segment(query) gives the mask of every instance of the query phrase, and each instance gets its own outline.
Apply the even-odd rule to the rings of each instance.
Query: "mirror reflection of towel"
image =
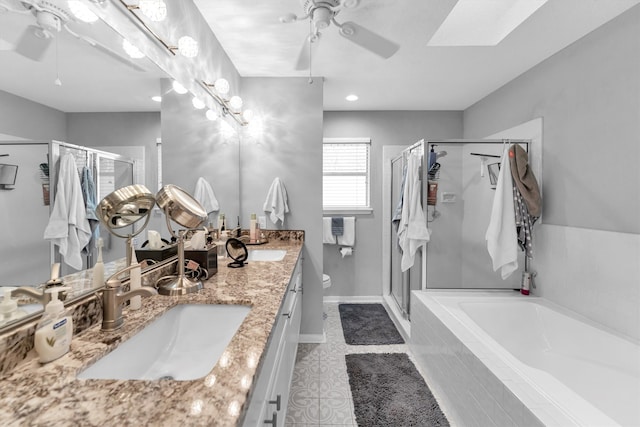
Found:
[[[284,226],[284,214],[289,212],[287,198],[288,200],[286,189],[280,178],[276,177],[272,183],[263,206],[263,210],[266,212],[270,212],[270,218],[275,226],[279,220]]]

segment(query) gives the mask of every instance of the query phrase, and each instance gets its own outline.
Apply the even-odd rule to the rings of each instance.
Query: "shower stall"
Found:
[[[401,253],[398,246],[395,226],[389,222],[390,234],[388,250],[390,263],[389,291],[385,298],[390,306],[406,320],[410,320],[410,299],[412,290],[445,288],[450,289],[520,289],[521,271],[502,281],[499,272],[493,272],[491,259],[487,250],[485,235],[490,219],[500,158],[505,148],[512,144],[518,144],[529,153],[531,140],[422,140],[404,149],[401,154],[392,159],[390,164],[391,200],[386,203],[392,218],[398,205],[402,191],[403,171],[409,155],[415,152],[422,156],[422,166],[420,171],[422,204],[431,234],[429,242],[418,251],[414,264],[408,271],[402,272],[400,266]],[[525,264],[524,252],[518,252],[520,271]]]

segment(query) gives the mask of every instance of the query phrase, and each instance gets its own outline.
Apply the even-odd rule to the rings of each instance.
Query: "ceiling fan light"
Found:
[[[187,89],[177,81],[175,79],[172,84],[173,89],[176,93],[180,94],[184,94],[187,93]]]
[[[325,7],[317,7],[312,13],[312,19],[317,30],[321,30],[328,27],[333,16],[333,12]]]
[[[157,22],[163,21],[167,15],[167,6],[163,0],[140,0],[138,4],[140,11],[152,21]]]
[[[205,107],[205,103],[201,100],[198,98],[194,96],[192,99],[192,105],[197,109],[202,109]]]
[[[69,9],[76,18],[82,21],[87,23],[91,23],[95,22],[99,19],[97,15],[90,10],[85,4],[78,0],[68,0]]]
[[[240,96],[234,96],[230,98],[229,103],[230,107],[235,110],[238,111],[242,108],[243,102]]]
[[[126,39],[123,39],[122,46],[124,50],[130,58],[137,59],[144,58],[145,54],[132,44]]]
[[[214,87],[217,92],[222,95],[224,95],[228,94],[230,89],[230,85],[228,81],[227,80],[223,78],[218,78],[214,83]]]
[[[178,41],[178,48],[181,55],[188,58],[192,58],[198,55],[198,44],[196,40],[189,36],[182,36]]]

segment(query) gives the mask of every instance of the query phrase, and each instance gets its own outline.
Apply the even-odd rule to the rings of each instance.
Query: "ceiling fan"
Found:
[[[59,34],[64,30],[72,36],[87,43],[98,50],[125,64],[139,71],[145,70],[106,45],[85,34],[81,34],[70,26],[93,22],[94,18],[82,19],[78,18],[73,14],[70,6],[71,2],[56,0],[0,0],[0,12],[21,14],[25,16],[32,16],[33,23],[27,26],[15,42],[13,50],[20,55],[38,62],[42,61],[48,49]],[[91,32],[88,27],[85,32]]]
[[[399,49],[399,45],[360,25],[350,21],[340,23],[336,21],[336,17],[342,9],[352,9],[358,6],[360,0],[300,0],[305,13],[302,17],[292,13],[281,16],[280,21],[284,23],[289,23],[310,19],[310,33],[304,42],[295,67],[298,70],[308,69],[310,65],[311,50],[316,48],[320,40],[321,32],[332,24],[337,27],[340,35],[363,48],[385,59],[391,57]]]

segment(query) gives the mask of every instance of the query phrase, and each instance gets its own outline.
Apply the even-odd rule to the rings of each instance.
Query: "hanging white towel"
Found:
[[[413,266],[414,262],[415,254],[418,248],[430,240],[430,230],[428,230],[426,217],[421,202],[421,187],[419,177],[419,169],[421,161],[421,156],[416,153],[412,153],[409,157],[407,167],[407,173],[404,187],[402,213],[398,229],[398,233],[399,245],[402,250],[401,269],[404,272]]]
[[[276,226],[278,221],[281,221],[282,225],[284,225],[284,214],[289,212],[286,189],[283,182],[277,176],[272,183],[267,195],[263,208],[264,212],[270,212],[270,219]]]
[[[345,246],[354,246],[355,242],[355,217],[344,217],[343,223],[344,227],[343,233],[341,236],[337,236],[337,244]]]
[[[82,249],[89,243],[91,236],[91,228],[86,213],[81,184],[73,155],[69,153],[61,157],[54,204],[47,226],[44,233],[44,238],[53,242],[59,249],[65,263],[77,270],[82,269],[83,265],[81,254]]]
[[[518,268],[517,255],[518,246],[517,243],[517,235],[514,212],[513,185],[510,164],[507,148],[503,151],[500,171],[498,177],[489,225],[485,237],[489,254],[492,258],[493,268],[494,272],[500,269],[502,280],[506,279]]]
[[[202,206],[207,214],[214,212],[219,210],[219,204],[216,198],[213,190],[210,184],[203,177],[199,177],[197,181],[194,193],[194,197]]]
[[[331,221],[331,217],[323,217],[323,244],[336,244],[336,237],[332,232]]]

